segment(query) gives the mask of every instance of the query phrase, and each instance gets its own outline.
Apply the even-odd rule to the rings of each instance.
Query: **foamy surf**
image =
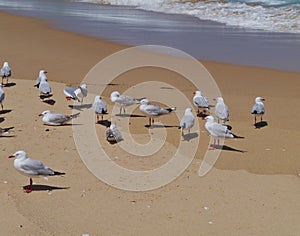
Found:
[[[100,4],[120,5],[129,6],[133,6],[139,9],[166,13],[192,15],[202,20],[207,20],[219,22],[229,26],[233,26],[266,31],[292,33],[300,33],[300,0],[262,0],[258,1],[252,0],[238,0],[218,1],[204,0],[200,1],[188,0],[153,0],[149,1],[139,0],[74,0],[78,2],[86,2]]]

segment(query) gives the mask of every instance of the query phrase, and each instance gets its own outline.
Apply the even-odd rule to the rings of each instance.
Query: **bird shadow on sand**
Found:
[[[0,114],[4,114],[8,113],[12,111],[11,109],[3,109],[5,110],[0,110]]]
[[[32,191],[46,191],[61,190],[69,189],[71,187],[60,187],[45,185],[32,185]],[[24,190],[29,189],[30,186],[28,185],[24,186],[23,187]]]
[[[112,121],[106,120],[101,120],[96,123],[104,126],[108,128],[109,126],[110,128],[111,122]]]
[[[15,135],[10,135],[0,134],[0,138],[13,138],[17,136]]]
[[[45,103],[49,105],[53,105],[52,106],[56,103],[56,101],[52,99],[47,99],[49,100],[43,100],[43,103]]]
[[[40,99],[45,100],[43,99],[47,99],[53,96],[53,94],[43,94],[39,95]]]
[[[83,104],[79,105],[70,105],[68,106],[69,108],[81,111],[83,111],[83,109],[88,109],[92,107],[92,104]]]
[[[212,145],[211,143],[210,147],[220,150],[229,151],[244,153],[247,152],[247,151],[236,149],[226,145]]]
[[[144,117],[142,118],[147,117],[143,115],[129,114],[117,114],[114,116],[123,117],[138,118]]]
[[[146,128],[178,128],[178,125],[154,125],[156,124],[149,126],[151,125],[145,125]]]
[[[195,132],[193,133],[188,133],[183,135],[182,138],[183,136],[183,141],[189,141],[193,139],[198,137],[199,135]]]
[[[4,87],[12,87],[16,85],[16,83],[14,82],[10,82],[6,84],[5,83]]]
[[[267,121],[260,121],[262,122],[258,122],[254,124],[255,128],[258,129],[262,128],[266,126],[268,126],[268,125]]]

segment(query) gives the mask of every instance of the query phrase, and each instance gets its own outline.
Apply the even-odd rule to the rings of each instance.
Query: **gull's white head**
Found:
[[[116,124],[112,123],[111,122],[110,128],[111,130],[116,128]]]
[[[9,158],[13,158],[20,159],[27,158],[27,155],[25,151],[20,150],[16,152],[12,155],[10,156],[9,157]]]
[[[83,89],[87,89],[87,85],[85,83],[79,86],[82,88]]]
[[[205,119],[207,122],[214,122],[214,117],[212,116],[206,116]]]
[[[265,99],[261,97],[256,97],[255,100],[256,103],[259,103],[265,101]]]
[[[141,105],[148,105],[149,104],[149,100],[147,99],[142,99],[140,102]]]
[[[4,62],[3,65],[3,67],[9,67],[9,66],[8,62]]]
[[[43,111],[40,115],[40,116],[44,116],[51,113],[51,111],[50,110],[47,110]]]
[[[185,111],[185,115],[192,114],[192,108],[186,108]]]
[[[118,97],[120,97],[120,93],[117,91],[115,91],[111,93],[110,98],[112,102],[115,102]]]
[[[201,91],[196,91],[194,92],[195,96],[201,96]]]
[[[39,73],[39,77],[41,77],[41,76],[46,74],[48,72],[44,70],[40,70]]]
[[[224,103],[224,99],[222,97],[218,97],[215,99],[217,102],[218,103]]]
[[[102,100],[100,99],[102,98],[98,95],[96,95],[94,101]]]

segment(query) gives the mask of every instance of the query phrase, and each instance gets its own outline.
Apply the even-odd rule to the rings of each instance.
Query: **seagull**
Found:
[[[103,114],[107,114],[107,107],[105,103],[104,103],[99,95],[95,96],[95,97],[93,105],[93,109],[96,115],[96,123],[98,123],[99,119],[99,115],[101,115],[101,120],[103,120]]]
[[[43,99],[50,96],[51,94],[51,88],[49,82],[48,84],[48,80],[45,74],[46,73],[41,73],[39,88],[40,94],[40,98]]]
[[[66,99],[69,100],[76,100],[81,103],[83,103],[84,96],[85,97],[86,97],[88,92],[87,87],[86,83],[82,84],[78,87],[68,87],[63,90],[64,94],[66,95]]]
[[[128,106],[135,104],[139,104],[142,99],[145,99],[143,98],[134,98],[130,96],[126,95],[119,95],[121,94],[117,91],[115,91],[111,93],[110,97],[111,101],[120,107],[120,116],[123,108],[123,110],[125,115],[125,107]]]
[[[5,98],[5,91],[3,90],[3,86],[4,85],[0,84],[0,101],[2,109],[3,111],[3,102]]]
[[[46,125],[57,126],[63,125],[74,118],[78,117],[80,113],[77,113],[73,115],[69,115],[59,114],[51,113],[51,111],[47,110],[45,111],[44,111],[38,116],[42,116],[42,120]]]
[[[1,71],[0,74],[1,72],[2,81],[2,85],[4,85],[3,81],[5,77],[6,79],[6,84],[8,83],[8,79],[11,75],[11,68],[9,66],[8,62],[4,62],[2,69],[1,67]]]
[[[14,167],[22,174],[30,177],[30,184],[29,188],[23,189],[28,193],[32,192],[32,178],[34,177],[45,176],[43,177],[58,175],[65,175],[65,173],[54,171],[48,167],[44,165],[41,161],[37,160],[34,160],[28,157],[25,151],[20,150],[16,152],[12,155],[8,157],[11,158],[15,158],[14,163]]]
[[[46,75],[44,75],[48,72],[44,70],[40,70],[39,73],[39,75],[37,79],[36,80],[34,87],[40,88],[39,87],[41,81],[41,77],[44,77],[42,76],[46,77],[46,81],[48,81]]]
[[[255,115],[254,116],[254,120],[255,120],[254,124],[256,124],[256,117],[259,116],[260,116],[261,120],[262,123],[262,117],[265,112],[265,110],[264,106],[263,101],[265,101],[265,99],[261,97],[256,97],[255,102],[255,103],[252,108],[251,114]]]
[[[112,123],[109,128],[106,132],[106,137],[107,141],[109,141],[111,143],[115,143],[119,142],[123,140],[122,134],[120,132],[117,128],[115,124]]]
[[[150,105],[148,99],[142,99],[140,103],[139,109],[149,117],[149,128],[151,125],[151,123],[154,123],[154,117],[156,117],[162,115],[171,113],[171,112],[176,110],[176,107],[170,108],[165,109],[165,108],[160,107],[156,105]]]
[[[201,115],[205,115],[207,112],[206,108],[207,109],[210,109],[207,97],[203,96],[201,93],[201,91],[197,91],[195,92],[194,93],[193,102],[194,104],[197,108],[198,109],[197,114]]]
[[[224,103],[224,99],[222,97],[218,97],[215,99],[217,102],[217,103],[215,107],[215,115],[216,115],[218,119],[218,124],[220,119],[221,120],[222,120],[225,125],[225,122],[229,120],[228,118],[229,116],[228,106]]]
[[[192,112],[192,109],[190,108],[186,108],[185,113],[180,122],[180,127],[178,128],[182,130],[182,137],[184,134],[183,130],[185,129],[189,130],[190,133],[190,129],[194,126],[194,122],[195,118]]]
[[[205,126],[206,130],[208,131],[210,135],[214,138],[214,142],[211,149],[212,150],[214,149],[216,144],[216,139],[218,143],[219,146],[219,138],[234,138],[234,136],[230,131],[227,126],[217,123],[214,121],[214,117],[212,116],[208,116],[206,117],[205,118],[206,121]]]

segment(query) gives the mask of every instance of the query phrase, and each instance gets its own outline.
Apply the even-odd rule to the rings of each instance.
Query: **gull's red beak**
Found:
[[[14,157],[16,156],[12,155],[7,158],[16,158]]]

